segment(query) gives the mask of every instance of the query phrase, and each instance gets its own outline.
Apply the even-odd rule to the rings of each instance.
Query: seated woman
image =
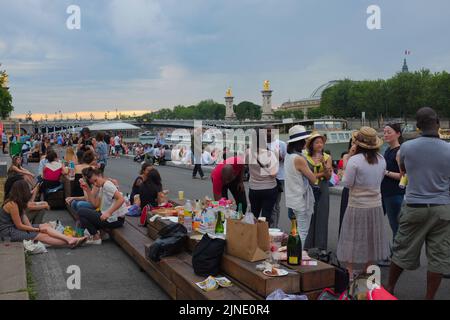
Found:
[[[29,155],[29,158],[35,159],[39,159],[40,157],[40,145],[41,144],[37,143],[32,150]]]
[[[62,163],[58,160],[58,156],[56,152],[52,150],[52,151],[48,152],[46,158],[48,162],[44,165],[43,172],[43,181],[41,189],[44,193],[44,195],[47,190],[58,187],[61,183],[61,179],[62,175],[68,175],[68,169],[62,165]]]
[[[110,180],[104,177],[102,171],[89,167],[83,170],[83,176],[84,174],[88,182],[100,190],[97,193],[89,187],[87,183],[82,183],[81,186],[86,193],[89,201],[95,207],[100,209],[100,211],[85,208],[81,208],[78,212],[81,227],[87,229],[91,236],[87,242],[91,244],[101,244],[102,239],[100,231],[107,229],[113,229],[122,227],[125,220],[125,216],[128,212],[123,195],[119,191],[115,184]]]
[[[153,207],[156,207],[164,202],[167,202],[166,195],[168,191],[163,191],[161,175],[159,173],[156,169],[152,168],[151,170],[147,170],[144,177],[144,181],[141,185],[139,189],[140,200],[141,204],[141,209],[144,209],[145,206],[149,205]]]
[[[34,187],[35,183],[34,174],[32,173],[28,170],[22,167],[22,158],[19,156],[14,156],[10,167],[7,173],[8,177],[10,177],[18,174],[23,176],[26,182],[32,187]]]
[[[132,186],[132,188],[130,196],[130,204],[133,205],[134,203],[134,198],[135,196],[140,194],[140,187],[144,181],[145,178],[148,174],[154,167],[151,164],[147,163],[143,163],[141,167],[140,173],[139,175],[135,180]]]
[[[48,203],[44,201],[36,202],[35,201],[39,192],[40,186],[38,183],[31,191],[32,196],[28,204],[27,212],[26,213],[28,218],[32,224],[40,224],[42,220],[44,214],[43,210],[50,210],[50,207]],[[8,178],[7,179],[4,186],[5,199],[9,196],[12,187],[15,182],[20,180],[24,180],[24,177],[21,175],[16,175]]]
[[[91,151],[83,152],[77,152],[78,164],[75,165],[75,178],[72,187],[71,197],[84,197],[85,195],[79,183],[80,179],[83,179],[82,171],[86,168],[92,167],[95,168],[96,166],[95,154]]]
[[[65,157],[64,155],[64,160],[67,161],[68,165],[72,160],[76,166],[77,163],[78,165],[78,161],[73,148],[74,147],[68,146],[66,150]]]
[[[25,214],[28,204],[32,197],[29,187],[26,181],[21,179],[15,182],[12,186],[8,196],[0,210],[0,237],[9,237],[12,242],[21,242],[24,240],[40,241],[45,244],[55,246],[68,246],[72,248],[78,247],[85,243],[88,238],[84,237],[80,239],[68,237],[58,232],[52,228],[48,224],[32,225]]]

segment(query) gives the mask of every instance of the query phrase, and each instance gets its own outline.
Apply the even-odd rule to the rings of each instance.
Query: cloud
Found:
[[[115,36],[128,40],[147,40],[164,36],[169,26],[169,23],[163,13],[159,2],[154,0],[133,0],[129,1],[117,0],[112,0],[109,5],[108,15],[114,31]]]
[[[248,99],[261,104],[261,91],[263,80],[270,79],[274,90],[273,104],[278,105],[287,100],[308,97],[315,88],[328,81],[348,77],[355,79],[372,79],[389,77],[401,68],[403,50],[408,49],[414,53],[409,59],[410,69],[431,68],[434,72],[450,68],[450,44],[439,35],[450,29],[450,21],[445,15],[450,9],[449,0],[439,0],[424,3],[401,0],[395,1],[378,0],[382,13],[383,30],[371,32],[366,27],[366,8],[372,1],[348,1],[345,6],[336,1],[258,0],[226,1],[196,0],[183,1],[177,0],[77,0],[82,16],[82,30],[70,31],[64,26],[67,18],[66,8],[74,1],[28,0],[14,1],[0,0],[0,22],[0,63],[9,72],[16,113],[24,113],[30,109],[50,112],[56,108],[67,110],[106,110],[116,106],[120,108],[141,109],[193,104],[202,99],[212,98],[222,102],[227,87],[232,86],[237,102]]]

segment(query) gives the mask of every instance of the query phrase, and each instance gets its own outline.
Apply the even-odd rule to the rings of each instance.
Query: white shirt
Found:
[[[114,139],[114,145],[116,146],[120,146],[120,137],[119,136],[115,136]]]
[[[202,165],[209,165],[213,163],[215,161],[212,158],[211,154],[207,151],[205,150],[202,155]]]
[[[287,144],[283,141],[282,141],[278,139],[269,144],[269,146],[270,150],[279,158],[283,159],[279,161],[279,168],[276,179],[283,181],[285,180],[285,174],[284,159],[286,158],[287,152]]]
[[[101,198],[101,212],[103,213],[110,209],[115,201],[114,198],[115,193],[119,190],[117,188],[111,181],[107,180],[104,184],[102,188],[100,188],[99,194]],[[122,217],[124,217],[128,211],[125,202],[124,202],[120,208],[113,213],[113,216]]]
[[[285,184],[285,191],[286,207],[291,209],[312,215],[314,206],[314,196],[307,196],[313,192],[312,191],[308,180],[304,177],[302,173],[296,169],[295,164],[295,159],[302,156],[295,154],[287,154],[285,160],[286,177]]]

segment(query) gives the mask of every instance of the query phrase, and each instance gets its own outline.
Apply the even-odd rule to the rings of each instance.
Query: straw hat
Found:
[[[287,143],[292,143],[297,141],[306,139],[310,137],[311,135],[312,134],[308,131],[307,131],[305,127],[300,125],[295,125],[297,126],[293,126],[289,131],[289,139]]]
[[[378,137],[377,132],[373,128],[367,127],[360,127],[362,128],[358,131],[353,132],[352,137],[352,139],[353,143],[363,148],[368,149],[378,149],[384,144],[383,140]]]
[[[326,142],[326,137],[322,134],[316,131],[317,132],[313,132],[311,136],[309,138],[306,143],[306,149],[309,149],[310,145],[314,140],[314,139],[319,138],[319,137],[323,139],[324,143]]]

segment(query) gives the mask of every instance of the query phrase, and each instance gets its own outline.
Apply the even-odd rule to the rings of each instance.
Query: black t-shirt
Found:
[[[154,207],[158,205],[157,201],[159,192],[162,192],[162,186],[158,186],[154,184],[147,182],[143,182],[145,183],[142,183],[139,189],[140,198],[141,202],[141,209],[143,209],[146,205],[150,205]]]
[[[143,181],[142,176],[141,178],[140,176],[136,178],[133,184],[130,196],[130,204],[134,205],[134,196],[138,194],[140,194],[140,186],[142,185]]]
[[[398,180],[387,177],[384,177],[381,186],[381,191],[383,196],[387,196],[404,195],[405,191],[399,187],[400,180]],[[399,173],[400,171],[396,158],[397,154],[401,147],[399,147],[392,149],[388,148],[385,152],[384,157],[386,161],[386,170],[392,172]]]

